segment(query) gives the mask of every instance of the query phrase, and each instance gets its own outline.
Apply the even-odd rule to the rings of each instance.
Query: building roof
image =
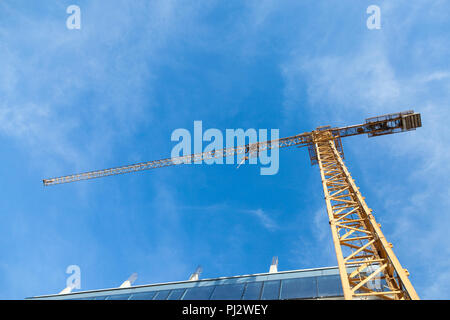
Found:
[[[181,300],[225,300],[229,299],[236,300],[255,300],[301,299],[338,298],[343,296],[338,267],[323,268],[283,271],[272,273],[267,273],[207,279],[202,279],[194,281],[182,281],[145,285],[134,286],[126,288],[114,288],[43,296],[28,298],[35,300]]]

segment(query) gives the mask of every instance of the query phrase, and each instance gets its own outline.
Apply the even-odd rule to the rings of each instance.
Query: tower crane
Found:
[[[413,130],[422,126],[420,114],[411,110],[366,119],[364,124],[341,127],[321,126],[312,131],[285,138],[211,151],[153,161],[53,178],[43,180],[43,184],[47,186],[92,179],[108,176],[200,161],[243,154],[246,158],[258,156],[261,151],[292,146],[307,147],[312,165],[318,164],[335,251],[337,258],[343,292],[345,300],[375,298],[401,300],[418,300],[419,298],[409,279],[409,272],[402,267],[392,248],[392,244],[387,241],[374,217],[372,210],[367,205],[355,182],[343,161],[344,156],[341,138],[364,134],[373,137]]]

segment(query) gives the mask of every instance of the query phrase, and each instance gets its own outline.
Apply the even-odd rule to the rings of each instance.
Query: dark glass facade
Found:
[[[100,300],[261,300],[308,299],[339,298],[343,296],[339,273],[337,268],[323,268],[316,269],[289,271],[223,278],[176,282],[144,286],[72,293],[70,294],[35,297],[29,299]]]

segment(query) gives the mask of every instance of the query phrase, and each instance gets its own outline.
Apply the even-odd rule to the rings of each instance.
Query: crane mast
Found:
[[[341,138],[355,135],[366,134],[371,137],[413,130],[422,126],[420,114],[413,111],[406,111],[366,119],[365,124],[334,128],[327,126],[320,127],[313,131],[285,138],[189,155],[76,174],[42,180],[43,184],[47,186],[120,174],[147,170],[162,167],[242,154],[247,157],[257,157],[260,151],[293,146],[308,147],[311,163],[319,166],[330,227],[336,254],[344,296],[346,300],[378,297],[383,299],[406,300],[415,300],[419,298],[409,279],[409,272],[402,267],[392,249],[392,244],[387,241],[374,217],[372,210],[367,205],[365,201],[343,161],[344,156]]]
[[[392,249],[392,244],[388,243],[374,217],[344,163],[339,152],[336,147],[333,136],[330,130],[314,132],[314,146],[318,160],[329,221],[340,273],[341,281],[345,299],[349,300],[362,297],[378,297],[386,299],[419,299],[418,296],[408,278],[408,271],[402,268]]]

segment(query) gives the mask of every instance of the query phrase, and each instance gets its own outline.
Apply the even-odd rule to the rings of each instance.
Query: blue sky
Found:
[[[268,1],[99,1],[71,0],[45,1],[6,0],[0,1],[0,170],[0,297],[7,300],[60,292],[66,284],[66,266],[80,265],[82,290],[117,287],[134,271],[139,275],[136,285],[187,279],[199,264],[203,266],[203,278],[267,272],[273,255],[279,256],[279,270],[310,268],[336,265],[318,168],[311,167],[306,149],[280,149],[280,170],[276,176],[260,176],[258,166],[208,165],[185,165],[46,188],[40,182],[44,178],[169,157],[172,148],[171,133],[178,128],[193,130],[193,121],[202,120],[204,128],[280,129],[280,137],[309,131],[321,125],[340,126],[361,123],[367,117],[411,109],[422,113],[423,127],[417,131],[369,139],[363,135],[344,139],[346,163],[405,269],[410,270],[412,282],[421,298],[450,299],[449,175],[450,27],[448,1]],[[381,7],[381,30],[366,29],[366,8],[373,3]],[[81,8],[81,30],[66,29],[66,8],[74,3]]]

